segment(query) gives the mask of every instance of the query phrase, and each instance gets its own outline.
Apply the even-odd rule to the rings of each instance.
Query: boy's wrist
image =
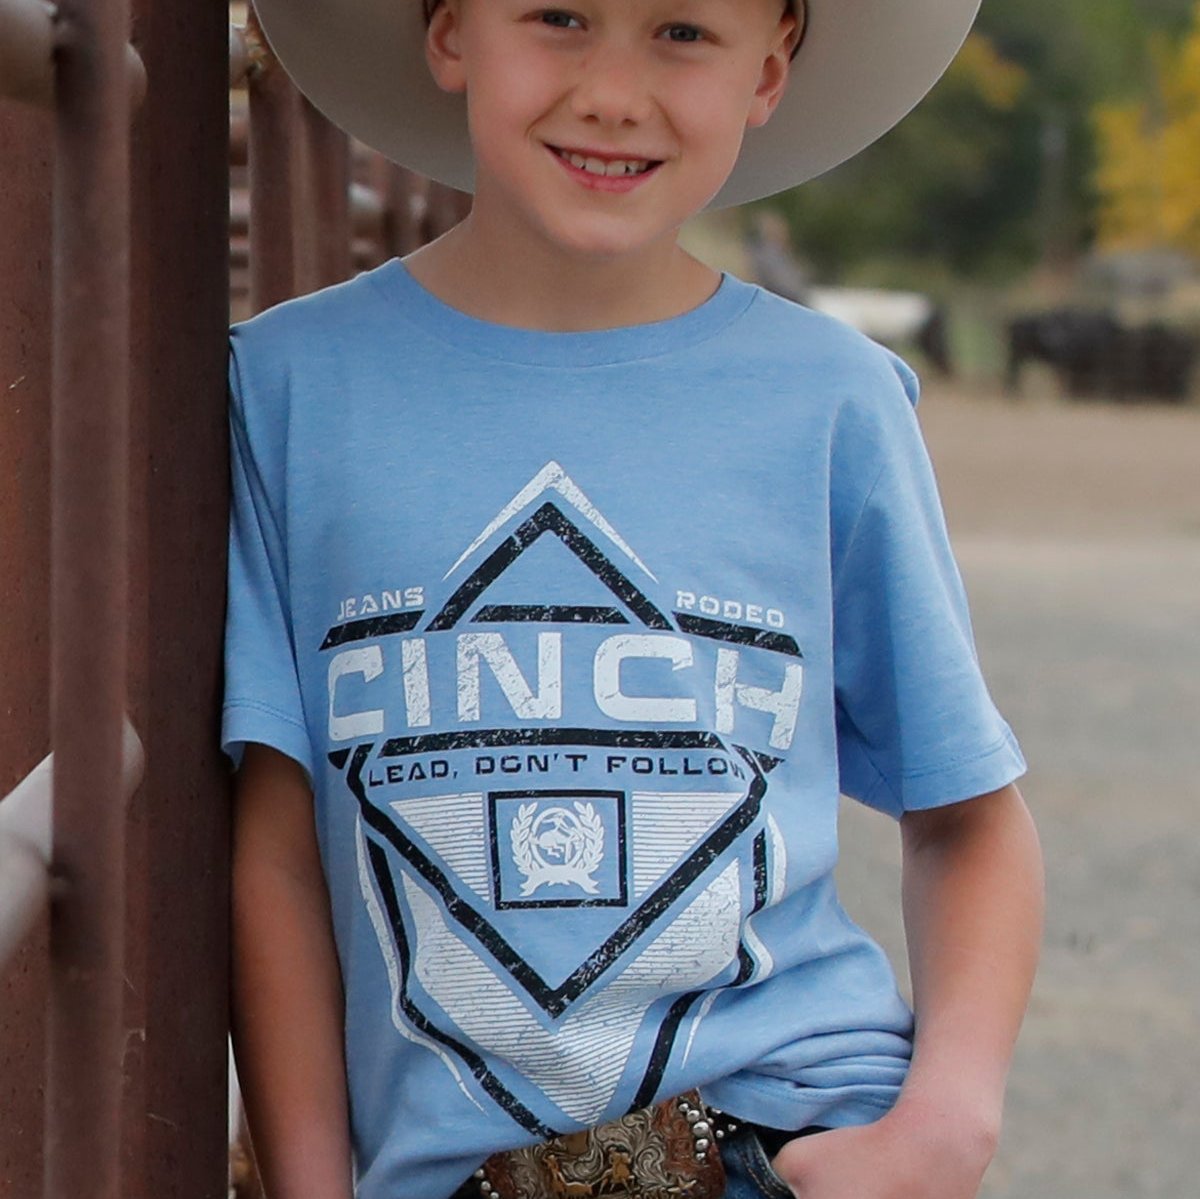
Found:
[[[999,1106],[958,1094],[945,1094],[933,1097],[918,1093],[903,1093],[884,1119],[891,1128],[902,1135],[936,1147],[939,1151],[953,1154],[958,1160],[984,1166],[995,1155],[1001,1131],[1001,1112]]]

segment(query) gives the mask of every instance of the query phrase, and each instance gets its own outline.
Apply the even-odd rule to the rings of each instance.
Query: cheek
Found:
[[[473,82],[467,93],[468,108],[473,136],[490,132],[494,136],[504,135],[507,144],[524,135],[553,108],[555,96],[554,84],[546,76],[529,73],[516,76],[498,71],[494,77],[485,77]]]
[[[728,136],[728,129],[743,129],[754,89],[736,70],[718,73],[701,72],[690,78],[676,79],[671,90],[672,109],[679,121],[686,123],[689,129],[710,129],[718,137]]]
[[[745,130],[747,110],[745,93],[741,89],[709,86],[688,90],[676,107],[676,127],[683,141],[691,148],[693,155],[723,161],[737,156]]]

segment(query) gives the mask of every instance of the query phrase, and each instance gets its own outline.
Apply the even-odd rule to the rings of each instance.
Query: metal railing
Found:
[[[121,724],[125,703],[127,575],[120,567],[126,552],[129,365],[129,164],[130,122],[140,61],[128,43],[129,0],[62,0],[53,7],[36,0],[1,0],[4,92],[9,97],[52,107],[55,119],[53,213],[54,238],[51,529],[51,725],[54,754],[53,859],[62,882],[51,923],[46,1092],[45,1193],[115,1195],[119,1182],[119,1135],[123,1077],[119,1054],[123,1015],[125,814]],[[9,854],[26,880],[19,897],[26,922],[46,895],[45,862],[39,874],[35,840],[9,838]],[[38,813],[46,785],[43,781],[26,792],[19,811]]]
[[[51,774],[52,755],[48,755],[36,769],[8,796],[0,802],[0,970],[5,966],[32,929],[49,898],[52,845]]]
[[[0,802],[0,1074],[8,1097],[0,1109],[0,1199],[163,1199],[208,1199],[224,1190],[228,885],[228,777],[216,748],[227,487],[224,369],[231,232],[236,316],[341,279],[434,237],[465,215],[466,198],[417,177],[353,144],[296,94],[240,3],[230,14],[187,0],[0,0],[0,393],[13,399],[0,409],[0,684],[12,688],[0,710],[5,788],[49,745],[53,751]],[[230,82],[239,90],[231,130],[225,109]],[[235,187],[228,208],[230,136]]]
[[[235,314],[243,317],[286,299],[347,279],[356,268],[373,267],[393,255],[403,255],[440,235],[463,218],[469,208],[469,197],[409,172],[350,140],[300,95],[272,54],[251,7],[243,24],[230,27],[230,83],[235,93],[231,124],[231,161],[235,170],[230,202]],[[240,305],[239,270],[248,267],[248,304]]]
[[[52,888],[53,828],[53,753],[46,756],[14,790],[0,800],[0,970],[5,966],[32,929],[49,900]],[[132,724],[125,720],[121,790],[127,803],[141,784],[145,768],[144,748]]]
[[[54,63],[56,48],[71,43],[73,15],[70,1],[58,4],[43,0],[0,0],[0,97],[48,108],[54,106],[56,77]],[[144,96],[146,87],[145,71],[140,57],[132,45],[126,43],[124,49],[129,92],[136,106]]]
[[[0,414],[4,442],[15,428],[17,461],[0,451],[29,492],[0,513],[0,560],[26,570],[30,587],[43,587],[41,561],[49,560],[49,591],[36,610],[17,587],[18,622],[7,611],[0,641],[0,675],[9,688],[3,717],[26,731],[21,757],[48,734],[52,752],[0,805],[0,965],[0,1072],[7,1096],[0,1108],[0,1197],[98,1199],[212,1195],[223,1180],[223,1096],[227,823],[212,736],[219,662],[225,460],[223,387],[225,130],[216,124],[229,62],[224,27],[207,6],[147,0],[0,0],[0,241],[36,231],[36,240],[5,246],[0,318],[0,379],[17,400]],[[51,464],[46,486],[18,457],[34,441]],[[163,923],[153,941],[172,946],[164,965],[148,955],[150,908]],[[194,256],[179,270],[173,251],[186,244]],[[199,486],[181,496],[174,483],[183,474]],[[189,551],[212,566],[198,579]],[[156,103],[138,109],[153,80]],[[131,737],[127,711],[146,741]]]

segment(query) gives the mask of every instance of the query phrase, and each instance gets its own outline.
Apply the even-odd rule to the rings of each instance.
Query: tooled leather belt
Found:
[[[493,1155],[463,1185],[452,1199],[598,1199],[603,1196],[651,1199],[686,1196],[690,1199],[720,1199],[725,1190],[725,1173],[719,1151],[720,1142],[738,1130],[736,1120],[705,1106],[696,1090],[631,1113],[613,1122],[579,1132],[557,1136],[540,1144]]]

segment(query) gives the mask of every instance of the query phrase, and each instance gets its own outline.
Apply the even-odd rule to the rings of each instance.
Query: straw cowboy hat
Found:
[[[740,159],[714,206],[732,205],[771,194],[817,176],[849,158],[887,132],[921,100],[950,64],[971,28],[981,0],[806,0],[804,33],[783,101],[767,126],[748,131]],[[272,49],[302,91],[327,117],[358,139],[402,165],[463,190],[472,190],[472,166],[463,96],[443,93],[432,80],[424,59],[425,22],[421,0],[255,0],[260,21]]]

